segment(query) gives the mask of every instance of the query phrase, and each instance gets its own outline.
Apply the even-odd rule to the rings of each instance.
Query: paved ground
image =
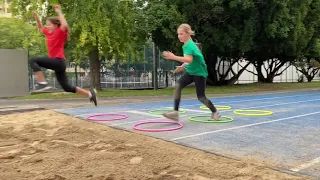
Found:
[[[0,108],[9,106],[22,107],[40,107],[50,109],[76,107],[85,107],[93,105],[86,99],[84,98],[79,98],[77,99],[54,99],[32,100],[20,100],[0,99]],[[121,97],[103,98],[99,98],[99,105],[105,106],[108,105],[135,104],[138,103],[152,102],[172,101],[173,96],[146,96],[140,97]],[[207,96],[212,97],[210,98],[219,97],[235,96],[244,95],[254,95],[274,93],[275,92],[265,91],[267,92],[248,93],[244,93],[240,92],[236,94],[216,94],[212,95],[208,94]],[[294,90],[278,91],[274,91],[278,93],[300,92],[313,90],[316,91],[320,89],[312,89],[307,89]],[[182,100],[192,99],[196,99],[196,95],[182,95]]]
[[[319,152],[314,150],[320,145],[314,137],[318,137],[320,124],[317,120],[319,112],[315,110],[319,109],[318,99],[320,91],[315,88],[312,92],[309,88],[308,92],[304,90],[295,91],[294,95],[287,94],[294,91],[278,91],[276,97],[269,92],[251,93],[234,94],[208,95],[213,101],[218,103],[225,102],[232,102],[236,108],[257,107],[268,107],[278,114],[268,119],[260,120],[256,118],[251,118],[247,119],[240,117],[234,123],[217,127],[219,129],[207,129],[211,127],[200,125],[192,126],[184,125],[189,131],[179,131],[178,133],[161,135],[147,134],[156,137],[193,147],[231,156],[248,156],[268,159],[279,163],[282,167],[317,177],[320,177],[318,164],[319,158]],[[132,130],[132,123],[141,121],[142,118],[148,119],[148,109],[166,106],[168,107],[172,106],[172,96],[166,96],[156,97],[101,98],[99,102],[100,107],[94,107],[85,99],[45,100],[16,100],[0,99],[0,114],[4,114],[7,112],[17,112],[17,109],[31,109],[36,108],[59,109],[58,111],[75,116],[86,118],[83,114],[103,112],[107,110],[110,112],[120,112],[126,111],[130,116],[129,122],[123,122],[108,124],[114,127]],[[187,109],[193,113],[201,113],[198,108],[199,104],[194,94],[193,96],[183,96],[183,106],[187,105]],[[202,136],[202,131],[212,135],[206,136]],[[277,101],[266,100],[266,98],[277,99]],[[252,128],[244,132],[247,126]],[[312,166],[306,168],[304,167],[312,163]]]
[[[212,98],[216,105],[231,106],[231,110],[221,111],[222,115],[231,117],[235,120],[230,123],[197,123],[189,121],[188,118],[194,115],[204,115],[210,112],[198,109],[201,104],[197,99],[182,100],[181,104],[181,108],[187,112],[181,115],[181,121],[185,127],[179,130],[163,133],[143,133],[143,134],[154,137],[219,154],[230,157],[235,157],[244,159],[251,158],[257,159],[274,164],[281,168],[295,172],[299,172],[320,178],[320,163],[320,152],[316,150],[320,148],[320,142],[316,137],[320,137],[320,125],[318,117],[320,113],[320,91],[303,91],[305,92],[283,93],[219,97]],[[172,101],[160,101],[131,104],[122,103],[124,104],[109,106],[65,108],[58,108],[56,111],[80,118],[85,119],[90,115],[98,113],[116,113],[128,115],[128,118],[121,121],[99,121],[99,123],[118,128],[136,132],[132,127],[137,123],[145,121],[165,121],[161,116],[149,114],[148,112],[155,109],[172,107]],[[244,109],[267,110],[274,112],[271,116],[240,116],[233,113],[234,109]],[[154,129],[163,128],[172,128],[171,125],[146,125],[144,128],[150,128]]]

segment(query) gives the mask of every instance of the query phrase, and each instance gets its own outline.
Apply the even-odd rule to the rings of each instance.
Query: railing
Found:
[[[154,87],[153,83],[153,79],[152,75],[148,73],[148,74],[140,77],[136,77],[132,75],[131,76],[119,77],[107,76],[101,77],[100,81],[101,85],[101,88],[106,89],[141,89],[152,88]],[[161,88],[170,87],[174,86],[175,82],[181,75],[182,74],[177,74],[173,75],[173,74],[169,72],[165,72],[158,75],[158,87]],[[89,77],[80,77],[76,79],[75,77],[69,77],[69,83],[74,86],[77,86],[83,88],[91,88],[91,82]],[[55,77],[56,76],[50,76],[46,78],[46,80],[49,85],[55,89],[62,89],[60,85],[57,81]],[[33,90],[37,82],[35,76],[31,76],[30,78],[29,76],[30,86],[30,90]]]
[[[104,89],[140,89],[153,88],[153,81],[152,72],[136,73],[135,74],[127,72],[123,77],[116,77],[112,75],[106,75],[101,78],[101,87]],[[175,74],[169,71],[165,71],[158,74],[158,88],[170,87],[174,86],[175,82],[178,80],[182,73]],[[298,82],[298,80],[301,75],[301,73],[297,71],[292,65],[279,76],[275,77],[273,82]],[[74,86],[77,86],[83,88],[91,88],[91,82],[89,77],[80,77],[76,79],[74,75],[69,77],[69,83]],[[236,84],[243,84],[254,83],[258,80],[257,76],[245,71],[239,78]],[[55,75],[47,77],[48,84],[57,90],[62,88],[56,80]],[[34,86],[37,82],[34,76],[29,77],[30,85],[30,90],[34,89]],[[319,75],[316,75],[313,81],[319,81],[320,79]],[[254,68],[249,66],[248,69],[256,73]],[[236,72],[238,67],[233,67]],[[303,79],[306,81],[306,78]]]

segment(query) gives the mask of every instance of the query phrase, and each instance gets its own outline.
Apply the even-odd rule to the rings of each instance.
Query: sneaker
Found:
[[[91,101],[89,102],[93,102],[95,105],[96,106],[97,106],[97,102],[96,91],[95,89],[91,90],[90,91],[92,95],[92,96],[89,100]]]
[[[220,119],[221,117],[220,113],[218,111],[213,113],[212,112],[211,120],[212,120],[216,121]]]
[[[173,111],[165,113],[162,115],[167,118],[175,121],[179,121],[179,112],[177,111]]]
[[[47,85],[49,84],[43,84],[37,83],[37,86],[36,84],[34,92],[43,92],[52,88],[49,86]]]

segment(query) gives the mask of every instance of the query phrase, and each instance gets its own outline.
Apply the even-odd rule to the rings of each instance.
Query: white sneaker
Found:
[[[221,117],[220,113],[217,111],[214,113],[212,113],[211,120],[212,120],[216,121],[220,119]]]
[[[163,116],[167,118],[175,121],[179,121],[179,111],[172,111],[170,112],[164,113]]]

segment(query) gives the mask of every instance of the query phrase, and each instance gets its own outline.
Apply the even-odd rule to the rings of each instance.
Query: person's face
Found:
[[[47,20],[46,23],[46,27],[49,31],[50,32],[54,32],[57,27],[58,29],[58,25],[54,24],[49,20]]]
[[[181,42],[185,43],[186,42],[190,39],[190,35],[187,33],[181,28],[179,28],[178,31],[178,38],[180,41]]]

